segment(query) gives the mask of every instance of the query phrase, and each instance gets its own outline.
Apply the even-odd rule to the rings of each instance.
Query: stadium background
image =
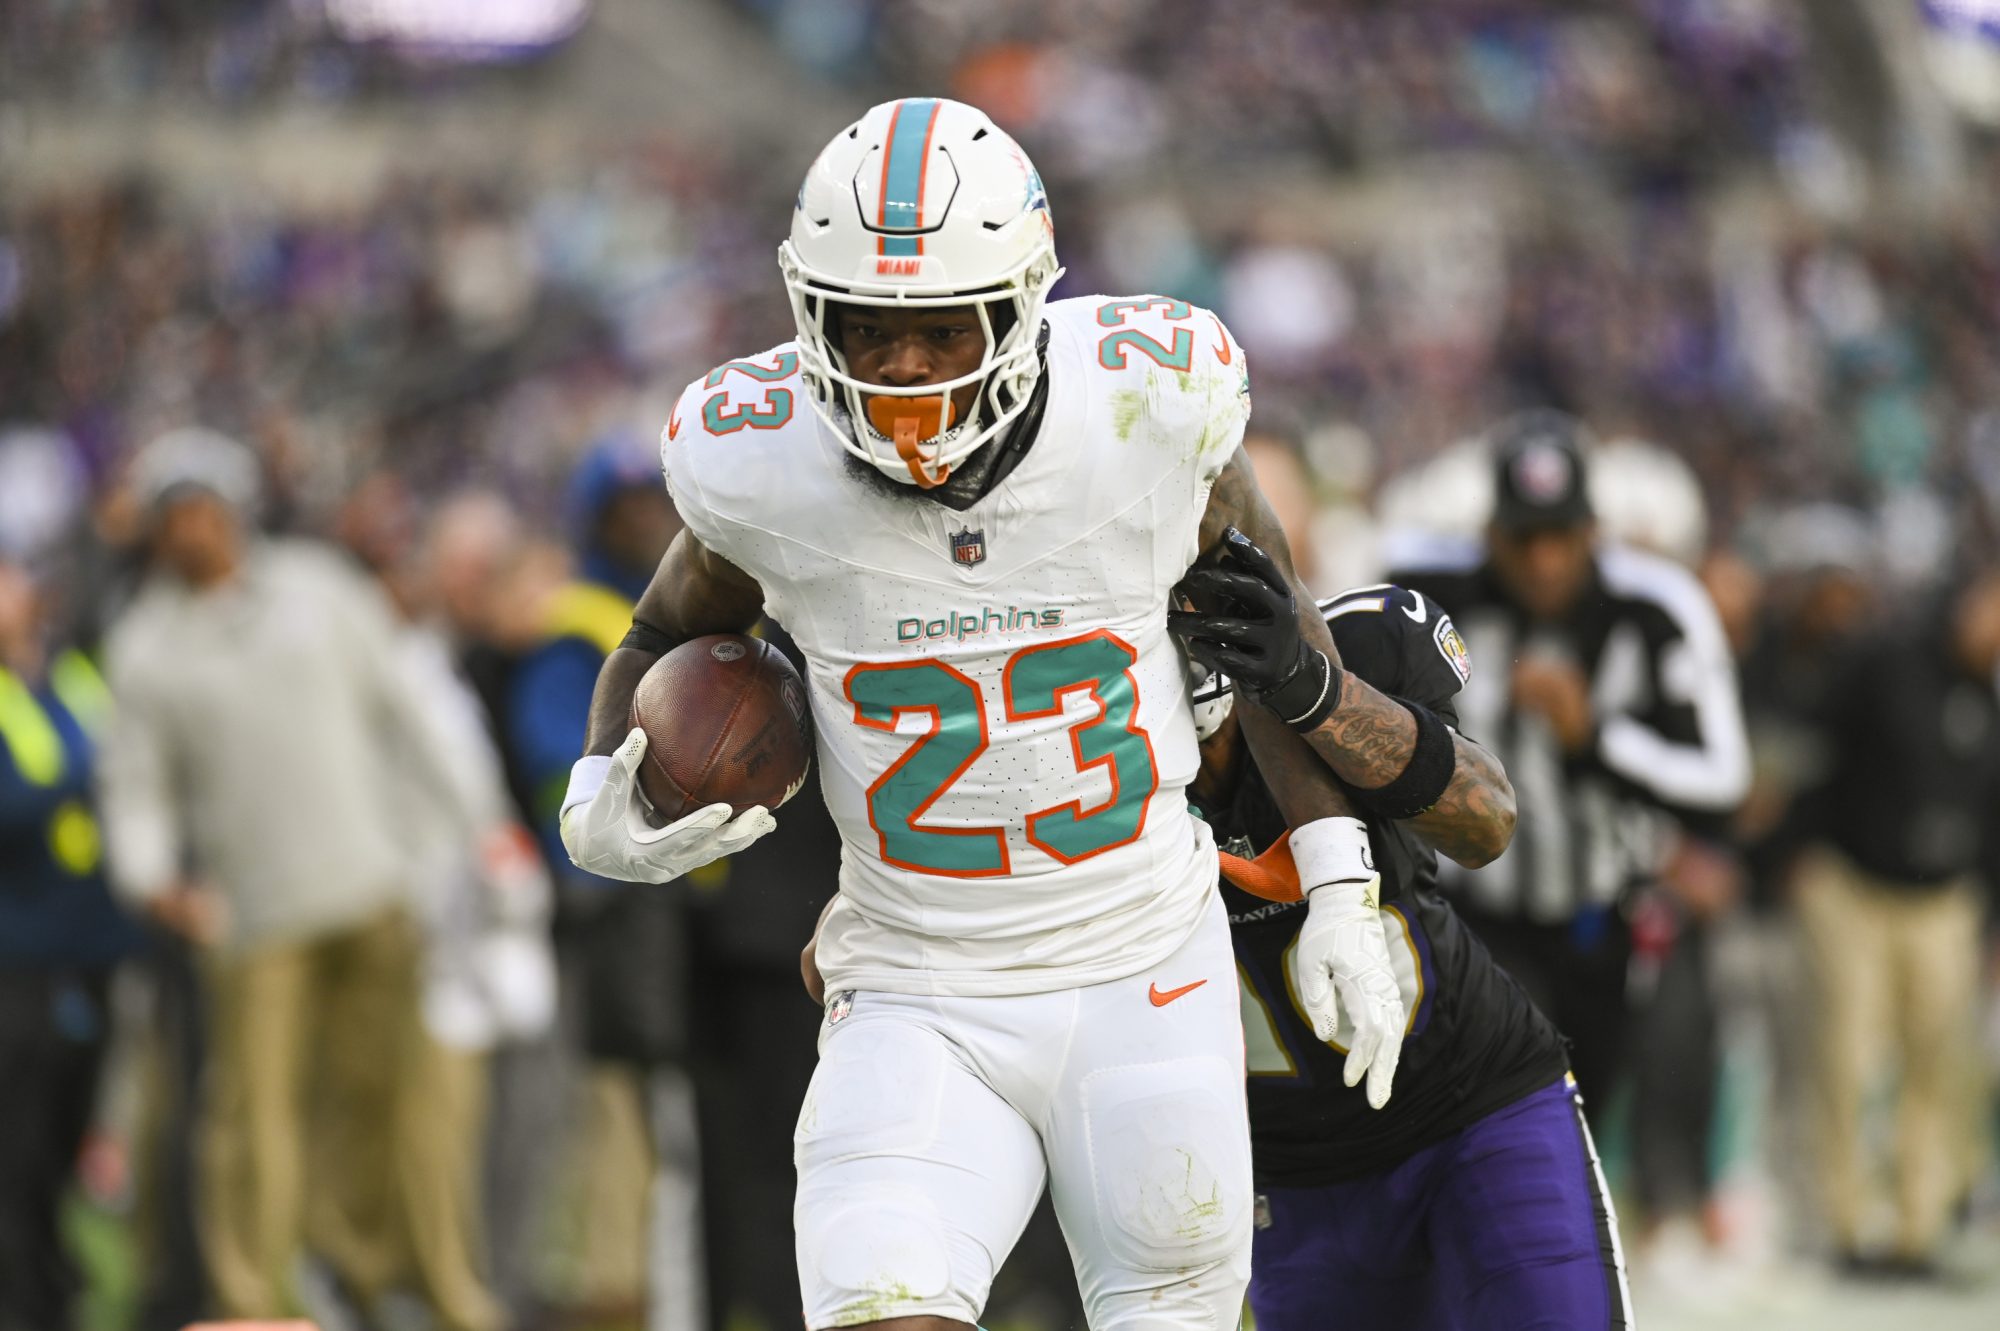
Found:
[[[1407,529],[1476,530],[1479,466],[1458,446],[1510,406],[1553,402],[1631,448],[1603,501],[1615,526],[1695,562],[1720,552],[1748,587],[1808,565],[1832,540],[1888,606],[1926,595],[1952,567],[2000,553],[2000,8],[1964,0],[1429,0],[1425,3],[1138,0],[525,0],[489,5],[431,0],[29,0],[0,7],[0,430],[9,436],[0,523],[49,575],[67,626],[86,643],[113,608],[142,525],[126,488],[126,460],[160,431],[196,422],[251,443],[265,464],[269,526],[338,539],[380,570],[420,543],[438,505],[472,488],[499,497],[524,526],[496,622],[562,575],[573,474],[609,436],[651,437],[680,386],[717,362],[789,336],[773,255],[800,173],[831,130],[876,99],[925,91],[979,103],[1020,138],[1048,181],[1069,293],[1164,290],[1219,309],[1252,357],[1259,417],[1300,445],[1279,504],[1310,542],[1321,591],[1368,578]],[[1784,1181],[1789,1136],[1772,1055],[1796,1034],[1773,1020],[1758,980],[1782,906],[1738,912],[1718,972],[1726,1063],[1709,1234],[1671,1233],[1642,1254],[1639,1304],[1650,1326],[1835,1327],[1911,1315],[1934,1327],[1987,1325],[2000,1310],[1994,1182],[1975,1192],[1957,1280],[1942,1290],[1836,1286],[1800,1248],[1812,1226]],[[126,1325],[144,1278],[126,1159],[137,1091],[117,1056],[72,1221],[92,1268],[88,1325]],[[2000,1055],[2000,990],[1987,989],[1986,1083]]]

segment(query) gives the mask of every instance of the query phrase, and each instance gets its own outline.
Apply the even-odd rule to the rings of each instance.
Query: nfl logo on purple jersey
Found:
[[[970,566],[982,563],[986,555],[983,529],[975,531],[967,530],[951,534],[951,547],[953,560],[961,565]]]

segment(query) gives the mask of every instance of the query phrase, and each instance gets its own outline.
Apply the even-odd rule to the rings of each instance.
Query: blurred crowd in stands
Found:
[[[812,1061],[812,1021],[792,961],[832,883],[832,830],[803,803],[728,877],[641,898],[578,879],[555,847],[551,809],[577,744],[595,663],[674,528],[650,445],[679,387],[717,362],[790,336],[773,256],[799,174],[833,126],[812,123],[786,153],[646,126],[552,176],[388,171],[380,188],[343,202],[200,198],[143,171],[0,200],[0,937],[0,1082],[49,1086],[45,1119],[0,1131],[10,1199],[0,1250],[29,1258],[0,1328],[53,1326],[76,1284],[48,1244],[73,1158],[92,1201],[135,1216],[142,1326],[174,1327],[209,1306],[258,1312],[300,1249],[325,1300],[412,1289],[451,1327],[526,1325],[551,1305],[623,1324],[643,1289],[705,1266],[712,1314],[791,1326],[797,1299],[769,1278],[789,1218],[790,1120]],[[1872,201],[1872,150],[1810,67],[1816,40],[1805,0],[1473,1],[1226,4],[1125,1],[743,0],[717,9],[767,25],[770,56],[865,100],[915,90],[964,96],[1016,131],[1048,179],[1068,293],[1162,290],[1216,307],[1251,355],[1264,473],[1322,592],[1375,576],[1409,527],[1476,535],[1484,512],[1464,442],[1516,407],[1558,406],[1647,460],[1598,506],[1607,526],[1700,567],[1740,659],[1757,776],[1722,867],[1687,868],[1702,920],[1747,919],[1755,966],[1718,964],[1723,1001],[1761,1013],[1778,1111],[1764,1132],[1805,1252],[1849,1244],[1819,1224],[1812,1149],[1789,1124],[1810,1080],[1788,1026],[1811,1008],[1806,965],[1776,965],[1801,835],[1793,803],[1839,777],[1823,698],[1849,654],[1957,623],[1987,657],[1993,608],[1972,593],[2000,553],[2000,140],[1967,129],[1955,191],[1918,217]],[[95,686],[69,660],[107,667],[115,708],[185,675],[190,701],[154,700],[198,756],[241,746],[227,780],[282,791],[413,769],[408,744],[443,746],[476,771],[456,796],[455,844],[405,847],[414,882],[317,881],[277,972],[218,964],[256,882],[181,882],[188,865],[227,858],[196,808],[149,808],[137,776],[96,767]],[[328,39],[303,4],[83,2],[0,7],[0,86],[67,98],[341,104],[456,79]],[[241,1088],[268,1073],[242,1019],[255,1008],[285,1049],[303,1039],[271,993],[323,993],[330,1013],[369,966],[402,976],[398,1010],[357,1019],[400,1033],[407,1107],[337,1031],[311,1037],[345,1073],[312,1093],[404,1125],[331,1167],[300,1136],[320,1102],[256,1106]],[[357,605],[368,632],[302,624],[267,642],[221,614],[200,638],[128,647],[162,581],[223,586],[276,551]],[[341,776],[281,723],[363,685],[454,735],[389,723]],[[397,682],[286,674],[285,652],[376,633]],[[199,669],[210,657],[277,694],[254,724]],[[256,1122],[259,1166],[198,1164],[194,1142]],[[380,1174],[322,1208],[302,1204],[296,1179],[364,1165]],[[1963,708],[1966,771],[2000,771],[2000,730]],[[179,851],[150,881],[119,865],[152,824]],[[1741,1238],[1694,1165],[1701,1246]],[[24,867],[90,882],[91,907],[50,907]],[[1951,994],[1946,1019],[1970,1069],[1974,994]],[[1011,1306],[1060,1325],[1064,1297],[1022,1287]],[[647,1195],[648,1157],[678,1163],[685,1194]],[[1981,1156],[1970,1129],[1950,1200],[1965,1202]],[[169,514],[218,500],[170,542]],[[150,789],[195,800],[179,767]],[[1991,1113],[1970,1084],[1940,1097]]]
[[[1106,168],[1133,175],[1168,157],[1222,160],[1248,150],[1279,155],[1301,151],[1340,165],[1417,151],[1477,145],[1527,149],[1611,165],[1637,182],[1678,178],[1715,160],[1774,147],[1801,118],[1802,9],[1788,0],[1746,4],[1653,0],[1627,5],[1511,0],[1440,0],[1422,5],[1272,0],[1246,14],[1186,0],[1006,1],[973,9],[932,0],[740,0],[768,19],[788,56],[846,78],[904,78],[950,70],[999,115],[1052,142],[1049,172]],[[1138,144],[1102,132],[1112,120],[1138,129]]]

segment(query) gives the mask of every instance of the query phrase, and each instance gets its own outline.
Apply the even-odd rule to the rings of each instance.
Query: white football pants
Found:
[[[1225,915],[1218,899],[1180,951],[1139,975],[1083,988],[1009,997],[917,996],[866,991],[829,994],[817,1068],[796,1127],[796,1250],[807,1325],[814,1330],[931,1314],[976,1323],[993,1279],[1049,1182],[1092,1328],[1231,1330],[1237,1326],[1249,1273],[1252,1192],[1238,988]]]

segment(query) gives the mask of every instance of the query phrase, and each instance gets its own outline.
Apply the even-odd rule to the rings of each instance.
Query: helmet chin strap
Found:
[[[954,404],[948,394],[914,397],[871,396],[867,404],[869,421],[876,431],[891,440],[917,486],[926,489],[936,488],[948,480],[953,470],[950,466],[935,468],[923,455],[920,445],[923,440],[935,438],[951,428],[955,414]]]

